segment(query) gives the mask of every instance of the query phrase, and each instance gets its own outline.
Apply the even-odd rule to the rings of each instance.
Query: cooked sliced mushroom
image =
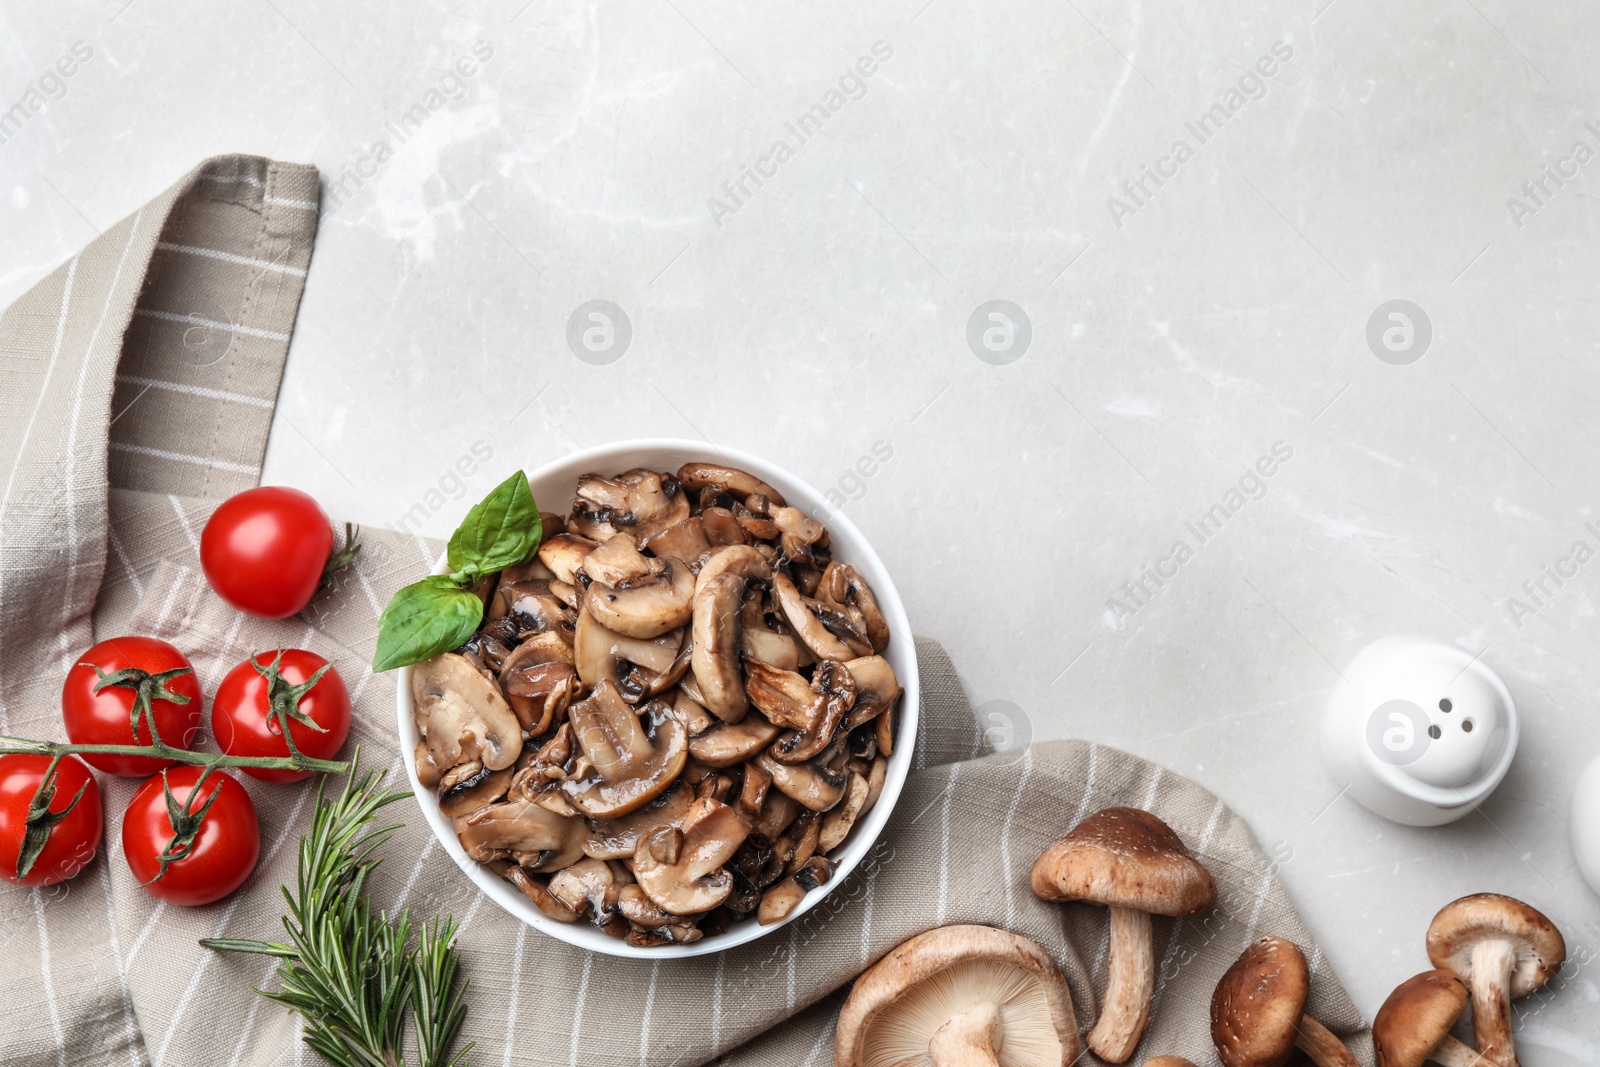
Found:
[[[652,573],[654,561],[642,554],[631,537],[626,534],[618,534],[603,542],[584,557],[581,567],[582,572],[594,581],[607,585],[615,585],[631,579],[645,577]]]
[[[779,735],[779,728],[760,716],[748,716],[736,723],[726,723],[719,720],[714,725],[689,740],[689,752],[696,760],[715,768],[731,767],[746,761],[760,752]]]
[[[578,914],[588,913],[596,925],[603,925],[611,916],[620,898],[620,889],[610,868],[602,861],[585,858],[552,875],[548,887],[550,894],[567,907]]]
[[[608,629],[626,636],[642,639],[654,638],[683,626],[692,616],[696,584],[696,577],[684,563],[670,558],[656,560],[658,568],[643,577],[628,578],[614,585],[597,581],[591,583],[586,600],[587,610]]]
[[[871,808],[877,801],[882,791],[886,778],[888,763],[887,755],[880,752],[877,758],[873,762],[868,777],[869,793],[863,811]]]
[[[753,818],[759,815],[764,806],[771,784],[771,777],[754,765],[745,765],[737,807],[742,811]]]
[[[781,506],[772,509],[770,516],[777,527],[785,534],[807,545],[825,543],[827,534],[825,527],[795,507]]]
[[[763,811],[754,823],[754,831],[760,834],[775,842],[805,809],[796,801],[779,790],[769,789]]]
[[[892,756],[894,749],[894,715],[880,715],[875,721],[876,740],[879,756]]]
[[[662,826],[681,826],[695,800],[695,791],[680,781],[657,799],[631,813],[612,819],[592,819],[588,821],[584,845],[585,853],[594,858],[605,860],[619,860],[633,857],[640,836]]]
[[[660,795],[677,779],[687,761],[687,735],[682,722],[671,707],[657,700],[642,709],[649,721],[648,728],[640,723],[639,712],[625,703],[613,684],[608,681],[599,685],[589,698],[572,706],[569,712],[575,738],[593,767],[593,774],[563,782],[561,788],[573,805],[586,815],[595,818],[613,818],[638,809]]]
[[[575,831],[569,834],[561,848],[532,852],[513,851],[512,856],[521,865],[526,867],[531,873],[552,874],[567,868],[584,858],[583,845],[584,834]],[[581,822],[575,817],[568,820],[575,826]]]
[[[545,539],[541,544],[537,554],[538,558],[555,576],[560,581],[571,585],[576,583],[584,558],[598,546],[597,542],[574,534],[562,533]]]
[[[432,789],[438,785],[443,775],[450,768],[440,768],[434,763],[426,741],[422,740],[417,743],[413,752],[418,780],[426,788]]]
[[[514,773],[512,769],[491,770],[478,761],[472,761],[453,768],[443,776],[439,784],[439,805],[442,812],[451,818],[467,814],[506,795]]]
[[[721,574],[733,574],[745,580],[767,580],[772,574],[771,565],[756,548],[743,544],[735,544],[716,549],[707,559],[696,578],[696,593]]]
[[[697,490],[712,487],[729,492],[743,499],[759,494],[772,503],[781,506],[785,504],[784,498],[772,487],[760,479],[742,470],[728,466],[704,462],[691,462],[683,465],[678,472],[678,480],[686,490]]]
[[[536,737],[545,733],[564,716],[570,704],[582,687],[574,667],[568,663],[559,661],[517,666],[517,654],[524,646],[520,646],[502,668],[501,687],[509,705],[528,735]]]
[[[691,666],[705,707],[724,722],[737,722],[745,716],[748,705],[739,666],[739,615],[744,579],[732,573],[725,573],[712,579],[694,595]]]
[[[494,683],[461,656],[447,651],[413,667],[412,682],[415,721],[427,744],[433,765],[443,770],[463,762],[479,760],[490,770],[500,770],[514,763],[522,748],[521,725]]]
[[[725,546],[748,544],[748,537],[743,527],[731,511],[721,507],[707,507],[700,516],[703,532],[713,549]]]
[[[818,849],[823,853],[831,852],[840,845],[866,809],[870,788],[868,779],[862,775],[853,773],[849,777],[845,799],[823,817]]]
[[[780,536],[779,528],[769,519],[754,513],[745,507],[737,505],[732,509],[736,520],[748,535],[760,541],[770,541]]]
[[[882,656],[874,655],[847,660],[845,665],[856,685],[857,695],[851,718],[852,726],[859,726],[892,709],[903,692],[891,665]]]
[[[657,928],[680,924],[681,917],[669,914],[656,906],[638,884],[631,884],[623,887],[618,897],[618,909],[629,921],[648,928]]]
[[[579,533],[601,541],[618,533],[627,533],[638,542],[687,518],[692,508],[677,479],[646,470],[639,469],[626,472],[614,480],[590,473],[579,479],[569,525]]]
[[[675,558],[684,561],[694,568],[712,552],[712,546],[706,535],[702,518],[695,516],[684,520],[644,539],[640,546],[656,555]]]
[[[533,878],[525,869],[518,865],[512,865],[504,872],[503,877],[517,888],[543,913],[550,918],[560,922],[576,922],[579,917],[578,913],[567,906],[551,894],[546,886]]]
[[[453,821],[462,846],[469,856],[482,862],[513,852],[539,852],[566,849],[572,840],[581,838],[583,827],[578,820],[565,818],[527,800],[513,800],[487,805]]]
[[[809,682],[797,673],[780,671],[754,660],[746,662],[747,695],[769,721],[789,728],[768,751],[777,759],[789,763],[802,763],[814,758],[832,743],[856,699],[855,683],[843,664],[834,660],[824,660],[817,665]]]
[[[732,891],[733,878],[722,865],[731,859],[750,832],[750,821],[734,808],[713,800],[699,800],[683,831],[675,827],[660,827],[641,839],[634,857],[634,871],[640,887],[661,910],[678,916],[706,912],[722,903]]]
[[[768,628],[760,597],[751,596],[745,599],[741,612],[740,633],[741,651],[744,656],[783,670],[797,671],[803,660],[800,643],[787,633],[778,633]],[[809,649],[804,661],[809,662]]]
[[[770,776],[774,787],[811,811],[828,811],[841,801],[845,793],[846,779],[843,774],[829,769],[821,758],[802,764],[787,764],[774,759],[768,751],[755,757],[754,764]]]
[[[780,572],[773,577],[772,588],[777,604],[800,639],[819,658],[845,661],[870,654],[872,650],[866,637],[850,634],[846,617],[802,595],[794,582]]]
[[[819,813],[808,810],[802,812],[775,844],[774,852],[782,861],[784,874],[792,874],[805,864],[816,853],[820,838],[821,818]]]
[[[853,567],[835,561],[830,563],[822,575],[816,595],[819,602],[851,618],[857,629],[865,634],[875,652],[881,653],[890,643],[890,630],[870,587]]]
[[[763,896],[758,912],[758,920],[761,925],[769,925],[788,917],[808,892],[830,881],[837,866],[830,860],[819,856],[810,858],[807,864],[793,874],[769,888]]]
[[[490,602],[487,618],[492,621],[505,620],[504,624],[513,627],[517,635],[554,632],[565,633],[569,638],[573,622],[573,612],[552,589],[553,579],[529,579],[516,582],[506,582],[503,578]]]

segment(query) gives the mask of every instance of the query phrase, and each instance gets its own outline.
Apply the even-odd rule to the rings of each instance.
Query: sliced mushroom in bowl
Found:
[[[651,958],[696,955],[741,945],[806,913],[862,861],[887,820],[910,768],[919,707],[915,656],[903,607],[882,564],[856,529],[803,481],[752,457],[712,452],[694,443],[662,441],[612,446],[572,456],[529,477],[535,501],[567,512],[545,515],[543,541],[531,557],[484,585],[484,621],[470,642],[401,671],[398,724],[419,803],[446,853],[500,906],[544,932],[590,951]]]

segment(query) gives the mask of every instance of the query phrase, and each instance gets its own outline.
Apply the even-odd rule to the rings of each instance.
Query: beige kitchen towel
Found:
[[[42,283],[0,320],[7,396],[0,432],[10,483],[0,511],[0,723],[11,733],[60,738],[58,691],[67,664],[94,639],[135,631],[165,637],[190,653],[208,697],[225,671],[254,651],[294,644],[321,652],[346,676],[358,709],[352,737],[366,762],[402,783],[393,676],[370,673],[376,617],[393,589],[425,572],[441,549],[437,543],[373,530],[349,582],[289,621],[255,621],[230,610],[208,590],[197,564],[198,534],[217,498],[255,482],[314,231],[315,177],[309,170],[238,157],[211,161]],[[475,1064],[828,1064],[837,1002],[853,976],[908,935],[947,922],[986,922],[1014,929],[1044,944],[1069,976],[1080,1021],[1087,1028],[1105,981],[1106,915],[1101,909],[1042,904],[1027,889],[1033,857],[1087,812],[1117,803],[1148,807],[1167,820],[1216,874],[1221,901],[1211,918],[1182,923],[1157,919],[1158,992],[1154,1022],[1134,1062],[1164,1052],[1212,1063],[1206,1012],[1215,978],[1253,937],[1273,932],[1300,942],[1315,971],[1312,1010],[1372,1062],[1365,1027],[1242,821],[1197,785],[1118,751],[1074,740],[1039,744],[1021,754],[987,754],[950,659],[935,641],[918,641],[925,720],[914,771],[882,840],[859,869],[805,918],[744,949],[686,962],[623,960],[573,950],[525,927],[485,901],[438,848],[417,811],[405,803],[394,809],[409,824],[391,843],[373,890],[381,906],[455,914],[471,989],[467,1027]],[[263,860],[239,894],[204,909],[163,906],[132,882],[115,831],[134,782],[102,776],[109,831],[103,854],[77,880],[44,892],[0,886],[8,967],[0,975],[8,1022],[0,1030],[0,1061],[10,1064],[290,1065],[315,1062],[293,1017],[249,991],[273,983],[269,961],[201,950],[200,937],[279,937],[283,882],[293,878],[297,839],[309,820],[311,788],[246,781],[262,818]]]

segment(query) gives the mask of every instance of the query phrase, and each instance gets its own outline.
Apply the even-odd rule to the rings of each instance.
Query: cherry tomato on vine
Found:
[[[151,721],[163,742],[175,748],[189,748],[201,724],[203,708],[201,689],[188,659],[174,645],[151,637],[129,636],[102,641],[85,652],[67,674],[62,693],[63,716],[68,737],[73,744],[151,745]],[[121,776],[144,776],[171,765],[170,759],[87,753],[82,757],[97,769]]]
[[[310,758],[333,759],[348,737],[351,718],[351,699],[341,675],[323,657],[306,650],[292,649],[261,653],[233,668],[219,685],[212,703],[212,731],[222,752],[235,756],[289,756],[291,740],[295,751]],[[263,781],[288,782],[311,777],[312,771],[242,768],[243,772]]]
[[[50,784],[41,794],[40,789],[52,761],[47,755],[13,754],[0,757],[0,878],[22,886],[48,886],[76,876],[94,856],[103,837],[103,816],[100,791],[88,767],[77,756],[66,755],[58,763]]]
[[[255,867],[261,847],[256,810],[247,790],[235,779],[220,771],[212,771],[196,789],[205,769],[187,765],[169,769],[147,780],[130,801],[122,823],[122,848],[134,877],[153,895],[174,905],[193,906],[211,903],[229,895],[243,883]]]
[[[328,516],[311,496],[293,488],[269,486],[246,490],[224,501],[209,518],[201,536],[200,559],[205,574],[214,591],[231,606],[249,615],[272,619],[288,617],[305,608],[324,581],[337,589],[334,574],[352,561],[359,546],[352,529],[347,525],[344,545],[335,551],[336,536]]]

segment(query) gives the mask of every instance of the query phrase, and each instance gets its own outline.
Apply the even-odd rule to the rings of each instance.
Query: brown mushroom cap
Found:
[[[1034,894],[1047,901],[1078,900],[1172,917],[1191,917],[1209,912],[1215,906],[1216,890],[1212,876],[1190,853],[1179,837],[1160,818],[1138,808],[1112,807],[1093,814],[1042,854],[1032,869],[1031,881]]]
[[[1213,1041],[1224,1067],[1280,1067],[1292,1052],[1309,993],[1310,972],[1302,951],[1292,942],[1279,937],[1264,937],[1251,944],[1221,977],[1211,1001],[1211,1029]]]
[[[1469,990],[1460,977],[1448,970],[1436,969],[1418,974],[1405,981],[1392,992],[1376,1015],[1372,1029],[1379,1067],[1418,1067],[1427,1061],[1465,1011],[1469,1000]]]
[[[1473,950],[1480,942],[1505,940],[1514,944],[1515,960],[1511,974],[1510,994],[1513,998],[1522,997],[1546,984],[1564,964],[1567,950],[1561,933],[1545,915],[1523,902],[1501,894],[1483,893],[1463,897],[1441,908],[1430,925],[1426,937],[1427,954],[1436,967],[1448,969],[1470,981]]]
[[[1079,1039],[1070,994],[1059,968],[1040,946],[1021,936],[986,926],[959,925],[930,930],[901,944],[858,978],[839,1015],[836,1031],[835,1067],[874,1067],[927,1062],[931,1040],[950,1021],[987,1004],[997,1010],[992,1021],[985,1019],[978,1038],[991,1042],[1014,1067],[1065,1067],[1079,1056]]]

